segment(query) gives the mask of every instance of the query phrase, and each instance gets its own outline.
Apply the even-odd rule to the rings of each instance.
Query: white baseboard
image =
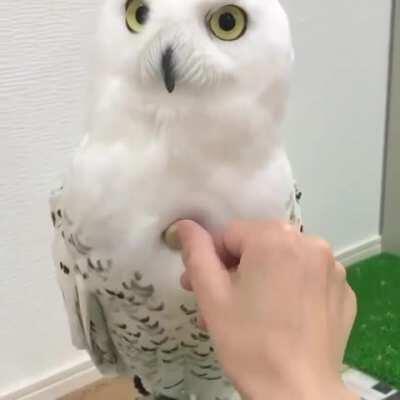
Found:
[[[382,251],[382,238],[379,234],[371,238],[355,244],[346,248],[341,249],[336,252],[336,257],[344,266],[349,266],[355,263],[366,259],[373,256],[380,254]]]
[[[74,367],[69,367],[34,383],[18,390],[0,397],[1,400],[55,400],[73,391],[100,380],[101,376],[90,360],[77,363]],[[381,253],[382,247],[382,240],[380,236],[376,236],[358,243],[354,245],[340,250],[336,252],[336,256],[339,261],[346,266]]]
[[[0,395],[0,400],[55,400],[72,392],[95,382],[101,379],[101,375],[90,360],[78,362],[76,365],[62,369],[58,372],[50,375],[44,378],[10,393],[3,395],[5,396]]]

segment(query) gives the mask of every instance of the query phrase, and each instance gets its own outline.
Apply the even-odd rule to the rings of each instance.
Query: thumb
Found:
[[[228,270],[219,257],[211,235],[203,228],[195,222],[188,220],[181,220],[176,225],[179,239],[182,249],[182,258],[190,278],[190,282],[196,295],[201,308],[214,307],[216,302],[219,303],[225,300],[230,291],[230,278]]]

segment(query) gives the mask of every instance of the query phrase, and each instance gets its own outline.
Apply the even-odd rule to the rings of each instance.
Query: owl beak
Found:
[[[169,47],[163,52],[161,62],[161,66],[163,78],[166,88],[170,94],[171,93],[172,93],[175,88],[176,76],[173,59],[173,51],[172,47]]]

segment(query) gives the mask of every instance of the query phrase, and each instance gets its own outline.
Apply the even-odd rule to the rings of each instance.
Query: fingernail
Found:
[[[168,228],[164,231],[162,236],[164,241],[168,247],[172,250],[178,251],[182,249],[182,247],[179,239],[178,232],[176,224],[173,224]]]

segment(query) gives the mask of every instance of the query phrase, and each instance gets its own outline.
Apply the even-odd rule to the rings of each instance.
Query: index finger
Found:
[[[259,238],[278,231],[286,231],[293,228],[288,223],[280,221],[245,220],[238,220],[232,222],[225,231],[223,237],[223,244],[226,251],[234,257],[240,259],[245,249],[250,243]]]

